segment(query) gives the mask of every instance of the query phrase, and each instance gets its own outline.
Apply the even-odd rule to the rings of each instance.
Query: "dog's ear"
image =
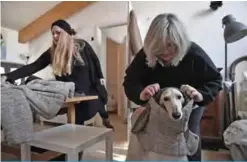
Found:
[[[160,98],[162,93],[163,92],[159,90],[158,93],[157,91],[153,97],[155,101],[159,106],[160,102]]]
[[[184,92],[180,90],[180,91],[182,94],[184,98],[183,108],[185,105],[187,105],[187,103],[191,100],[187,93]]]
[[[162,88],[164,89],[160,89],[158,92],[157,91],[153,97],[157,104],[161,104],[158,102],[160,102],[160,98],[162,94],[166,89],[167,88]]]

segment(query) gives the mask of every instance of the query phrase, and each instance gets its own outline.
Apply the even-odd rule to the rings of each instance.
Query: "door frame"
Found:
[[[103,37],[104,33],[104,30],[107,29],[113,28],[115,27],[126,26],[126,28],[128,27],[128,23],[127,21],[125,22],[114,23],[102,26],[96,26],[95,32],[96,34],[95,40],[98,53],[98,57],[106,64],[106,51],[105,49],[106,45],[106,43],[104,45],[103,42],[107,42],[105,41],[107,40],[102,40],[107,37]],[[128,57],[128,50],[129,52],[128,45],[128,29],[126,29],[126,33],[125,40],[126,41],[125,45],[125,52],[127,59]],[[128,118],[127,111],[128,107],[124,108],[124,113],[122,117],[123,117],[124,122],[127,122],[127,116]],[[102,71],[104,75],[106,80],[107,80],[106,70],[106,65],[102,68]],[[128,60],[126,60],[126,67],[128,64]],[[103,53],[104,49],[105,51]],[[102,63],[101,64],[102,66]],[[127,104],[126,105],[127,107]]]

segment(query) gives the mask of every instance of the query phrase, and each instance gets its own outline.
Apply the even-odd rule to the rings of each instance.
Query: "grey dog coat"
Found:
[[[145,151],[149,151],[161,154],[173,156],[180,156],[193,155],[197,151],[199,143],[199,137],[188,129],[188,124],[189,118],[193,108],[193,100],[188,101],[186,105],[182,108],[183,115],[181,119],[176,121],[171,119],[168,115],[167,111],[161,106],[156,102],[159,100],[160,94],[159,97],[156,96],[151,98],[146,106],[146,108],[138,118],[134,124],[132,128],[132,132],[136,135],[138,139]]]

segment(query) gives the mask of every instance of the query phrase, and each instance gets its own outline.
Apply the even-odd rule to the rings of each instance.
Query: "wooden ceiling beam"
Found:
[[[19,31],[18,39],[20,43],[25,43],[34,39],[48,30],[53,22],[58,19],[65,19],[71,16],[82,9],[87,7],[93,3],[95,2],[93,1],[63,1],[48,11],[44,14],[39,17],[35,20]]]

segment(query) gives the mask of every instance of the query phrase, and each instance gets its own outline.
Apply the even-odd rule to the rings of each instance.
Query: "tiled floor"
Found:
[[[115,128],[114,137],[114,155],[113,153],[114,160],[119,161],[124,161],[125,159],[128,145],[127,140],[127,125],[122,122],[119,117],[115,115],[111,115],[111,120]],[[105,144],[106,143],[102,142],[88,149],[84,152],[83,160],[104,160],[105,154],[104,156]],[[203,160],[230,160],[230,157],[228,151],[208,151],[204,150],[203,153]],[[21,160],[17,157],[16,157],[2,153],[1,160]],[[38,127],[36,127],[36,129],[41,129]]]

